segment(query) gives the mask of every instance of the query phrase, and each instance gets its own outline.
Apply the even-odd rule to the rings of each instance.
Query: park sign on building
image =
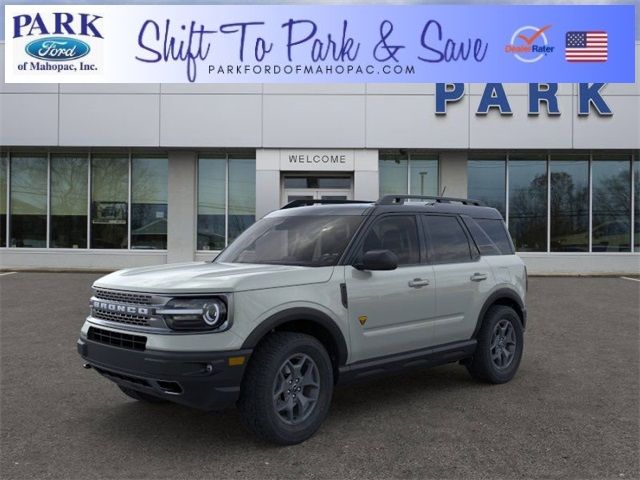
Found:
[[[528,86],[528,115],[540,115],[543,104],[548,115],[561,115],[557,97],[558,83],[550,83],[540,84],[531,82]],[[600,93],[605,86],[605,83],[579,83],[578,88],[578,116],[588,116],[593,109],[600,116],[614,115],[612,111]],[[502,115],[512,115],[513,113],[509,100],[504,87],[501,83],[487,83],[484,88],[480,101],[474,115],[487,115],[491,109],[495,109]],[[465,94],[465,85],[461,83],[437,83],[436,88],[436,114],[444,116],[447,112],[447,105],[461,100]]]

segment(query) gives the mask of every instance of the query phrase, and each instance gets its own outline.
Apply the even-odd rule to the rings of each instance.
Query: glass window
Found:
[[[453,263],[462,263],[471,261],[471,251],[468,239],[461,225],[456,217],[448,216],[441,216],[425,215],[423,217],[425,230],[430,248],[430,263],[436,264]]]
[[[88,165],[87,154],[84,155],[55,155],[51,157],[51,170],[50,243],[51,248],[87,248],[87,210],[88,180]]]
[[[409,163],[410,167],[409,176],[410,174],[410,194],[415,195],[438,196],[438,162],[437,158],[433,156],[418,155],[411,154]]]
[[[127,157],[119,156],[101,156],[92,156],[91,165],[92,172],[91,231],[91,248],[126,249],[128,245],[128,187],[129,161]]]
[[[6,155],[0,153],[0,247],[6,247],[6,236],[7,206],[7,167],[8,159]]]
[[[167,227],[168,171],[168,162],[167,158],[137,157],[132,159],[131,172],[131,248],[138,249],[167,249]]]
[[[265,218],[256,223],[248,229],[216,259],[216,262],[297,265],[315,267],[335,265],[364,217],[357,215],[348,216],[324,215],[302,216],[295,215]]]
[[[509,228],[517,251],[529,251],[542,252],[547,250],[547,165],[545,157],[532,154],[524,157],[515,156],[511,157],[509,163]]]
[[[255,180],[256,176],[255,160],[239,158],[230,155],[229,162],[229,190],[228,194],[229,198],[228,219],[228,243],[230,243],[240,235],[246,229],[255,222],[255,210],[256,200],[255,196],[256,186]]]
[[[592,170],[593,197],[592,202],[592,251],[599,252],[630,251],[630,209],[631,205],[630,176],[630,159],[628,155],[612,155],[594,155],[593,159]]]
[[[198,166],[198,231],[197,246],[198,250],[222,250],[225,246],[225,214],[226,192],[225,184],[226,170],[226,156],[217,158],[209,157],[199,159]]]
[[[550,198],[550,250],[558,252],[581,252],[588,251],[588,215],[589,205],[588,166],[588,158],[582,155],[564,155],[562,156],[552,156],[550,163],[550,183],[551,187]]]
[[[47,211],[47,156],[12,155],[11,160],[11,170],[10,189],[11,193],[10,206],[11,210],[10,223],[10,247],[46,247]]]
[[[634,250],[640,252],[640,150],[635,152],[634,171],[634,193],[635,197],[634,204]]]
[[[513,254],[514,252],[513,246],[503,221],[498,219],[475,219],[475,220],[498,248],[502,254],[506,255]]]
[[[395,194],[406,194],[408,182],[408,156],[399,154],[387,154],[380,154],[379,161],[379,188],[380,196]]]
[[[420,259],[419,250],[419,243],[415,219],[413,216],[399,216],[396,215],[384,217],[377,221],[368,232],[365,238],[362,249],[362,253],[366,253],[367,251],[383,249],[391,251],[397,255],[399,265],[410,265],[419,263]]]
[[[505,219],[506,187],[505,177],[506,173],[506,159],[495,159],[500,155],[483,158],[475,155],[472,160],[469,160],[467,165],[468,185],[468,198],[482,201],[487,205],[497,209]]]
[[[498,247],[483,229],[473,218],[466,216],[462,216],[463,221],[467,227],[481,255],[500,255],[502,253]],[[474,249],[472,245],[472,252]]]

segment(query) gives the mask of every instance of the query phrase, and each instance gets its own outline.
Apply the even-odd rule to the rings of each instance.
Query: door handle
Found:
[[[424,286],[428,286],[430,284],[429,280],[425,279],[416,278],[408,282],[408,286],[414,288],[419,288]]]
[[[471,282],[472,281],[477,282],[482,281],[487,279],[487,276],[488,275],[477,272],[470,277]]]

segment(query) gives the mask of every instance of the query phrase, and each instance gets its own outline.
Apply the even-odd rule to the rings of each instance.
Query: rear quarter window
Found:
[[[514,248],[503,221],[500,219],[488,219],[476,218],[475,221],[478,224],[497,247],[502,255],[510,255],[514,253]]]

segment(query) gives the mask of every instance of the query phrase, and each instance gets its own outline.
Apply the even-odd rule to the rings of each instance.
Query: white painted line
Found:
[[[619,277],[622,279],[638,282],[640,282],[640,279],[633,278],[627,277]]]
[[[15,272],[8,272],[0,273],[0,276],[4,276],[14,274],[18,272],[13,271]]]

